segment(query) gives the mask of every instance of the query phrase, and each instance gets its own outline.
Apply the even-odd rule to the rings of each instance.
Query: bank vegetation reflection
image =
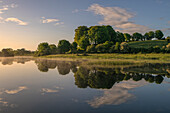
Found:
[[[101,68],[93,67],[89,68],[89,66],[82,66],[81,67],[80,62],[70,61],[47,60],[48,59],[34,59],[36,64],[40,72],[48,72],[50,68],[51,69],[57,69],[60,75],[66,75],[73,71],[74,75],[75,81],[75,86],[76,84],[78,88],[87,88],[87,87],[99,89],[108,89],[112,88],[115,83],[118,83],[122,81],[129,81],[127,80],[139,81],[144,80],[148,82],[149,83],[154,83],[161,84],[163,81],[165,76],[166,77],[170,78],[170,65],[168,64],[148,64],[141,66],[132,66],[124,68]],[[13,62],[21,63],[23,64],[32,60],[34,60],[32,59],[22,58],[19,59],[1,59],[0,61],[1,61],[3,65],[9,65],[13,64]]]

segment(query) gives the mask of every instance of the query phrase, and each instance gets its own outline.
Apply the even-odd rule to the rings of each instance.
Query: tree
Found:
[[[133,34],[133,36],[134,40],[139,41],[139,40],[143,40],[143,38],[142,34],[141,34],[137,32]]]
[[[118,31],[117,30],[116,37],[116,42],[124,42],[125,40],[124,34]]]
[[[104,53],[106,49],[105,48],[104,44],[98,44],[95,48],[97,52],[102,53]]]
[[[131,37],[131,35],[127,33],[124,33],[125,41],[128,42],[130,41]]]
[[[166,39],[167,42],[170,43],[170,37],[169,35]]]
[[[120,50],[126,53],[127,52],[129,51],[129,44],[126,42],[122,42],[120,45]]]
[[[155,34],[153,31],[150,31],[149,34],[149,38],[150,40],[154,38]]]
[[[114,29],[113,30],[112,26],[108,25],[106,26],[105,26],[107,30],[109,36],[108,41],[110,41],[115,42],[116,40],[116,33]]]
[[[86,52],[91,53],[95,53],[96,52],[95,45],[93,44],[88,46],[87,47]]]
[[[51,44],[49,45],[50,49],[50,54],[56,54],[57,52],[57,48],[55,44]]]
[[[160,30],[156,30],[155,33],[155,37],[160,40],[160,38],[161,40],[164,35],[162,31]]]
[[[111,40],[112,37],[111,34],[108,33],[112,33],[111,28],[108,26],[109,27],[105,26],[91,26],[89,29],[88,33],[89,39],[91,44],[101,44],[107,41]],[[109,28],[109,32],[108,30]],[[112,40],[114,40],[113,38]]]
[[[145,40],[151,40],[149,34],[150,33],[146,33],[144,34]]]
[[[121,51],[120,50],[120,43],[118,42],[116,42],[114,50],[117,52]]]
[[[49,55],[50,53],[50,48],[48,43],[46,42],[42,43],[41,42],[38,46],[36,53],[36,56],[40,56]]]
[[[74,40],[78,45],[78,43],[82,36],[85,36],[85,38],[88,34],[88,27],[86,26],[79,26],[75,31],[75,35]]]
[[[70,49],[71,53],[76,53],[77,51],[77,43],[75,42],[74,41],[71,45],[71,51]]]
[[[14,53],[12,49],[10,48],[6,48],[8,49],[2,49],[2,56],[5,57],[13,57],[14,55]]]
[[[63,54],[64,53],[68,52],[70,49],[71,45],[69,41],[65,40],[60,40],[58,44],[59,53]]]
[[[85,50],[86,50],[87,46],[89,46],[90,45],[89,40],[89,39],[84,36],[82,36],[79,41],[79,45],[80,49]]]

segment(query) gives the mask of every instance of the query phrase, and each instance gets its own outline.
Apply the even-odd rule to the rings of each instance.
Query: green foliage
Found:
[[[13,49],[9,48],[5,49],[2,49],[2,53],[1,53],[3,57],[13,57],[14,55]]]
[[[125,40],[126,42],[130,42],[131,36],[130,34],[126,33],[124,33]]]
[[[108,37],[108,41],[116,42],[114,41],[116,41],[116,33],[114,29],[113,30],[112,26],[108,25],[106,26],[105,26],[107,30],[109,38]]]
[[[147,34],[149,34],[149,38],[150,40],[154,38],[155,34],[153,31],[151,31]]]
[[[81,39],[82,36],[85,36],[86,37],[88,33],[88,27],[86,26],[80,26],[76,29],[75,30],[75,34],[74,41],[78,44],[80,39]]]
[[[58,47],[59,53],[63,54],[64,53],[68,52],[70,49],[71,45],[69,41],[65,40],[60,40],[58,44]]]
[[[124,34],[118,31],[117,30],[116,37],[116,42],[120,42],[120,43],[125,41],[125,39]]]
[[[87,46],[86,52],[91,53],[96,53],[97,52],[94,44]]]
[[[157,46],[162,47],[167,45],[169,43],[167,41],[161,40],[147,40],[149,41],[144,41],[130,42],[128,43],[130,48],[144,48],[149,49],[149,48]]]
[[[166,39],[167,42],[170,43],[170,37],[169,35]]]
[[[29,55],[33,55],[33,52],[29,51],[30,50],[25,50],[25,48],[20,49],[14,50],[14,55],[17,56],[24,56],[27,55],[25,56]]]
[[[37,50],[35,54],[36,56],[40,56],[49,55],[51,51],[48,43],[46,42],[42,43],[41,42],[38,46]]]
[[[55,44],[51,44],[49,45],[50,49],[50,54],[56,54],[57,52],[57,48]]]
[[[136,33],[133,34],[133,39],[136,41],[143,40],[143,38],[142,34],[136,32]]]
[[[120,50],[120,43],[118,42],[116,42],[114,50],[117,52],[121,51]]]
[[[105,48],[104,44],[98,44],[95,48],[98,53],[104,53],[105,52]]]
[[[164,35],[161,30],[156,30],[155,33],[155,38],[159,39],[159,40],[163,38]]]
[[[89,40],[89,39],[84,36],[82,36],[79,41],[79,45],[80,49],[85,50],[86,50],[87,46],[89,46],[90,45]]]
[[[125,53],[128,53],[129,51],[129,44],[126,42],[122,42],[120,45],[120,50]]]
[[[110,26],[91,26],[89,29],[88,34],[90,41],[91,44],[101,44],[107,41],[115,41],[116,39],[116,33],[112,27]]]
[[[145,40],[151,40],[150,35],[149,37],[149,33],[146,33],[144,34]]]

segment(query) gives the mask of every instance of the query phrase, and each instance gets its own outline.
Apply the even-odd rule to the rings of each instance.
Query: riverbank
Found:
[[[170,54],[157,54],[153,53],[155,54],[89,54],[85,55],[79,54],[80,55],[74,54],[61,54],[53,55],[43,56],[40,58],[65,58],[80,59],[99,59],[97,60],[104,59],[125,59],[140,60],[159,60],[170,61]]]
[[[67,61],[73,61],[78,62],[83,65],[85,66],[94,67],[124,67],[128,66],[141,65],[149,63],[156,64],[156,63],[163,64],[170,64],[170,54],[89,54],[86,56],[85,56],[81,54],[77,55],[78,54],[59,54],[55,55],[51,55],[38,57],[24,56],[6,57],[0,58],[1,59],[10,59],[12,58],[20,60],[23,59],[27,59],[34,60],[38,59],[47,60]]]

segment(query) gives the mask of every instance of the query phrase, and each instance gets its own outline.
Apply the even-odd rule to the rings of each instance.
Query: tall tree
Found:
[[[116,37],[116,42],[124,42],[125,40],[124,34],[118,31],[117,30]]]
[[[145,40],[151,40],[149,36],[149,33],[148,32],[144,34]]]
[[[100,44],[105,42],[106,41],[112,40],[111,39],[111,35],[109,35],[109,33],[108,29],[111,29],[105,26],[91,26],[89,29],[88,34],[90,41],[91,44]]]
[[[149,38],[150,40],[154,38],[155,37],[155,33],[152,31],[150,31],[149,34]]]
[[[136,41],[143,40],[143,38],[142,34],[141,34],[137,32],[133,34],[133,37]]]
[[[159,40],[163,38],[164,35],[162,31],[160,30],[156,30],[155,33],[155,38],[159,39]]]
[[[78,43],[81,37],[83,36],[87,36],[88,34],[88,27],[86,26],[80,26],[76,29],[75,30],[75,34],[74,41]]]
[[[60,40],[58,44],[58,48],[60,53],[65,53],[69,51],[70,50],[70,46],[71,46],[70,42],[66,40]]]
[[[39,56],[49,55],[50,53],[50,48],[48,43],[46,42],[42,43],[41,42],[38,46],[37,50],[36,55]]]
[[[57,52],[57,48],[55,44],[51,44],[49,45],[50,49],[50,54],[56,54]]]
[[[116,33],[114,29],[113,30],[112,26],[108,25],[106,27],[109,37],[108,41],[110,41],[115,42],[116,40]]]
[[[90,45],[89,40],[89,39],[84,36],[82,36],[79,41],[79,47],[84,50],[86,50],[87,46],[89,46]]]
[[[130,41],[131,37],[131,35],[127,33],[124,33],[125,41],[128,42]]]

